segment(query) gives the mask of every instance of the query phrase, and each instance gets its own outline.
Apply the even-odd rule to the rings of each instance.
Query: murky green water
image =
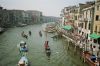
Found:
[[[44,42],[46,38],[44,33],[42,32],[43,33],[43,37],[40,37],[38,33],[41,29],[41,25],[30,25],[32,26],[20,27],[12,28],[7,31],[1,35],[0,36],[0,66],[17,66],[17,64],[20,58],[21,57],[17,47],[17,44],[22,40],[26,41],[27,45],[28,45],[29,51],[27,54],[28,60],[29,58],[30,64],[32,66],[88,66],[86,65],[80,61],[79,56],[75,55],[74,56],[72,51],[68,51],[66,50],[67,48],[67,44],[64,39],[59,39],[56,41],[55,41],[51,38],[53,35],[54,34],[50,34],[46,35],[49,37],[47,39],[49,40],[49,44],[52,52],[51,55],[50,61],[48,61],[47,57],[44,51]],[[24,38],[21,37],[21,32],[24,31],[25,31],[25,32],[27,35],[29,30],[33,31],[32,32],[32,36],[29,36],[28,40]]]

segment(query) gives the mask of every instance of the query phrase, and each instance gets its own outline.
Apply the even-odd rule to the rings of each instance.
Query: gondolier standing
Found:
[[[49,46],[48,43],[50,41],[45,41],[45,45],[44,43],[45,47],[45,49],[46,51]]]

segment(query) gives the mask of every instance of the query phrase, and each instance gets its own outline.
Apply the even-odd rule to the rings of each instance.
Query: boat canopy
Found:
[[[22,57],[21,58],[19,62],[19,64],[23,64],[25,60],[26,64],[28,61],[26,57],[24,56]]]
[[[100,38],[100,35],[95,34],[97,33],[93,33],[88,36],[93,39],[97,39]]]
[[[71,30],[72,28],[72,26],[68,25],[64,26],[63,25],[63,29],[67,30]]]
[[[22,41],[19,43],[23,44],[26,42]]]

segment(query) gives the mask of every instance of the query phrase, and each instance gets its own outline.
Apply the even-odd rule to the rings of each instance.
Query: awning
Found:
[[[100,38],[100,36],[95,33],[93,33],[89,35],[91,37],[89,38],[96,39]]]
[[[72,26],[68,25],[66,26],[64,26],[63,29],[67,30],[71,30],[72,28]]]

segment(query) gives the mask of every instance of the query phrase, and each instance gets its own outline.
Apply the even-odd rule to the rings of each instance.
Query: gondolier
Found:
[[[48,43],[50,41],[45,41],[44,47],[45,45],[45,49],[46,51],[49,46]]]

